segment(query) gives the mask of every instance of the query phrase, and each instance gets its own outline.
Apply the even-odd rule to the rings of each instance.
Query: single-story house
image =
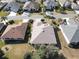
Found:
[[[11,2],[7,4],[4,8],[4,10],[16,12],[19,10],[20,6],[17,2]]]
[[[1,36],[0,38],[6,40],[23,40],[24,39],[27,26],[27,23],[22,23],[24,24],[20,24],[16,25],[18,24],[8,25],[4,32]]]
[[[45,6],[47,10],[53,10],[57,5],[58,7],[58,2],[57,2],[54,0],[47,0],[45,1],[44,2],[44,6]]]
[[[32,29],[32,33],[31,31],[32,34],[30,42],[32,44],[55,44],[56,46],[57,43],[55,35],[54,28],[47,23],[42,23],[40,20],[36,19],[38,20],[34,21]]]
[[[17,0],[15,1],[24,3],[30,0]]]
[[[75,3],[72,3],[72,6],[71,6],[73,10],[74,10],[76,14],[79,14],[79,5]]]
[[[70,2],[72,1],[66,0],[63,5],[63,7],[67,8],[71,8],[72,3]]]
[[[31,12],[34,11],[32,12],[39,11],[40,7],[39,3],[38,3],[34,1],[29,1],[25,3],[23,7],[24,10],[27,11]]]
[[[67,24],[64,24],[64,23],[60,25],[60,28],[63,35],[66,41],[69,46],[72,45],[73,46],[79,44],[79,23],[77,23],[72,19],[74,18],[70,19],[67,21],[66,20]],[[67,17],[66,19],[68,19]],[[77,20],[77,22],[78,22],[78,21]]]
[[[16,0],[1,0],[1,2],[6,3],[14,2]]]

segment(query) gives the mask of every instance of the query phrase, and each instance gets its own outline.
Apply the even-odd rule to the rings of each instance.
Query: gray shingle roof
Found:
[[[39,3],[30,1],[29,1],[25,3],[23,9],[26,10],[31,11],[31,9],[37,11],[38,11],[40,7]]]
[[[49,26],[43,29],[44,31],[45,32],[41,32],[33,41],[30,41],[30,43],[35,44],[57,44],[55,35],[54,30],[52,26]]]
[[[17,12],[18,11],[20,7],[18,3],[14,2],[11,2],[7,4],[4,9],[10,9],[10,11]]]
[[[79,5],[74,3],[72,3],[72,9],[77,10],[79,10]]]
[[[69,43],[74,42],[79,42],[79,25],[74,22],[74,20],[69,20],[70,24],[69,22],[69,25],[61,25],[62,29],[64,33],[68,39]]]
[[[73,37],[72,38],[71,42],[79,42],[79,26],[78,26],[76,31]]]
[[[56,6],[58,6],[58,3],[54,0],[46,0],[44,3],[44,4],[46,7],[46,9],[52,9]]]

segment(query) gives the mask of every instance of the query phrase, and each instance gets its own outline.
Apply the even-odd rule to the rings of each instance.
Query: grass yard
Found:
[[[1,39],[0,42],[0,48],[4,46],[5,45],[4,41],[3,43]]]
[[[15,44],[10,46],[13,48],[7,53],[5,54],[7,55],[4,55],[10,59],[25,59],[23,58],[24,56],[27,52],[31,52],[36,49],[33,48],[33,47],[28,44],[17,44],[15,45]]]
[[[9,13],[5,11],[0,11],[0,16],[3,17],[1,16],[5,16],[9,15]]]

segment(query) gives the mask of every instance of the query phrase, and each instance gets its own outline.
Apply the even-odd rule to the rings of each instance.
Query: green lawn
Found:
[[[0,16],[3,17],[1,16],[5,16],[9,15],[9,13],[5,11],[0,11]]]
[[[0,48],[4,46],[5,45],[4,41],[3,43],[1,39],[0,42]]]

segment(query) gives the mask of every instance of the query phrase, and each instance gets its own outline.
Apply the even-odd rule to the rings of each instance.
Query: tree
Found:
[[[7,17],[4,16],[0,18],[3,20],[0,21],[4,21],[4,24],[8,24],[6,23]]]
[[[62,58],[63,55],[62,56],[59,53],[58,51],[60,50],[57,47],[54,47],[53,45],[48,45],[48,46],[45,46],[45,45],[42,46],[37,50],[37,53],[40,56],[40,59],[59,59],[59,58]],[[61,56],[61,57],[60,56]]]
[[[29,52],[24,55],[24,59],[32,59],[32,54],[33,53]]]

